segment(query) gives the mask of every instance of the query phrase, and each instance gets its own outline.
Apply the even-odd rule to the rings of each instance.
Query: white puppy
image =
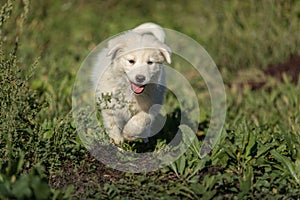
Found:
[[[171,64],[171,52],[169,47],[164,44],[165,33],[161,27],[152,23],[145,23],[114,38],[109,41],[107,47],[102,50],[99,55],[92,74],[92,80],[94,85],[96,100],[100,107],[103,124],[107,132],[116,144],[122,143],[125,139],[130,141],[139,138],[143,138],[146,142],[151,132],[151,126],[155,117],[158,113],[163,100],[165,80],[165,74],[163,66],[164,59]]]

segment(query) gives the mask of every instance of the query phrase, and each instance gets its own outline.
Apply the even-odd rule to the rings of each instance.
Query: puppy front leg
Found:
[[[121,133],[118,122],[117,117],[113,116],[115,115],[107,111],[108,112],[104,111],[102,113],[103,122],[104,128],[105,126],[106,131],[111,139],[113,139],[113,140],[115,144],[119,144],[123,142],[124,140],[124,138]]]
[[[149,114],[145,112],[139,112],[139,113],[135,115],[128,121],[124,127],[122,132],[124,137],[129,140],[132,140],[138,138],[145,138],[145,141],[147,141],[146,138],[150,136],[150,132],[151,118]]]

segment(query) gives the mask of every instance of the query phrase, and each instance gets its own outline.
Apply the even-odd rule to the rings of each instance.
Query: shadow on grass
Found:
[[[179,145],[182,137],[181,132],[179,128],[181,117],[181,112],[179,108],[177,108],[171,113],[167,114],[167,117],[166,122],[162,130],[160,131],[155,135],[149,138],[149,142],[146,143],[141,140],[128,142],[125,142],[131,146],[133,151],[139,153],[152,152],[156,150],[157,148],[158,143],[162,142],[163,143],[168,144],[173,147]],[[205,137],[205,132],[208,128],[209,126],[209,122],[208,120],[204,120],[204,121],[198,124],[198,127],[196,135],[199,141],[203,141]]]

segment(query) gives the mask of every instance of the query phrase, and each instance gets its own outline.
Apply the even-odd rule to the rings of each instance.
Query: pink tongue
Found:
[[[131,82],[131,87],[133,91],[137,94],[139,94],[143,92],[144,88],[144,86],[138,86],[132,83]]]

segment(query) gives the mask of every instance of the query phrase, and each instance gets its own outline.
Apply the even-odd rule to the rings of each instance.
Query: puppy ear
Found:
[[[113,59],[117,56],[118,53],[122,52],[123,48],[123,44],[116,44],[115,46],[111,47],[109,47],[109,49],[107,55],[108,56],[112,56],[112,60]],[[108,45],[110,46],[112,45]]]
[[[156,37],[159,41],[164,42],[165,38],[165,34],[163,28],[160,26],[156,24],[152,23],[145,23],[143,24],[142,24],[132,30],[133,31],[140,34],[151,34]]]
[[[164,57],[168,64],[171,64],[171,51],[169,47],[165,45],[164,44],[164,49],[163,47],[159,48],[159,50]]]

